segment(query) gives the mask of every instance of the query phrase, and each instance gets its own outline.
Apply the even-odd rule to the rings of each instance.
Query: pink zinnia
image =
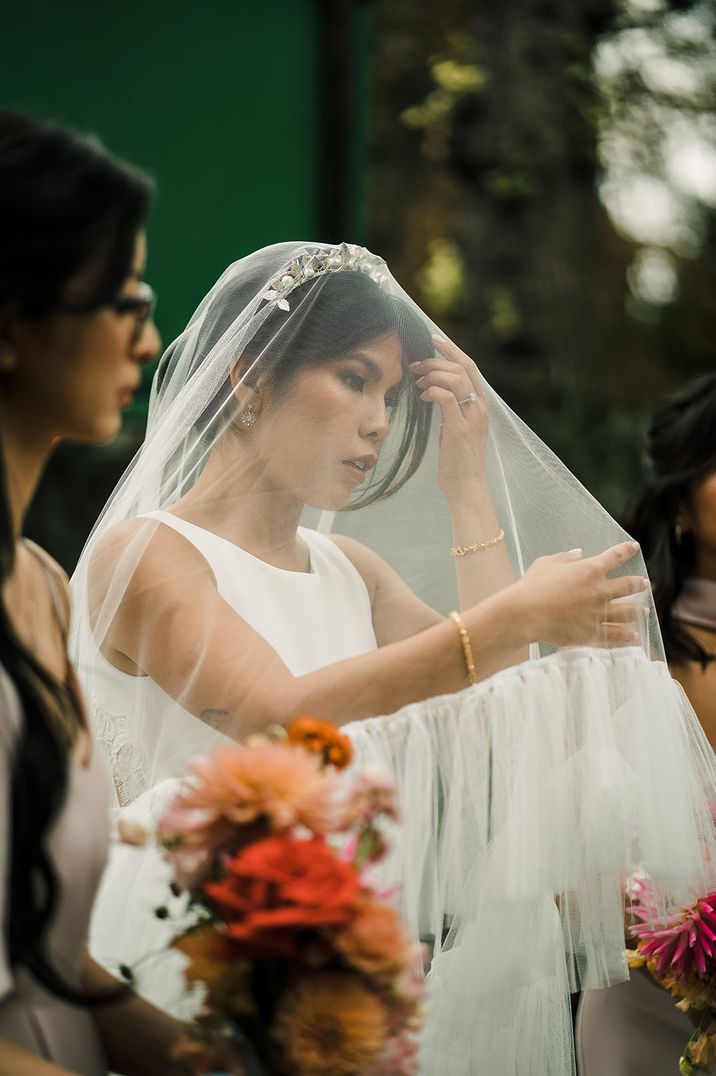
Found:
[[[363,828],[370,826],[380,817],[398,820],[399,815],[397,801],[395,783],[391,776],[379,767],[371,766],[359,772],[352,788],[343,806],[343,829],[349,829],[354,827]]]
[[[686,980],[694,969],[701,979],[705,979],[716,971],[712,963],[716,958],[716,891],[669,917],[662,927],[649,928],[648,923],[651,918],[651,909],[635,905],[632,910],[644,921],[632,927],[632,933],[641,941],[640,954],[646,958],[657,960],[657,973],[662,976],[668,969],[680,979]]]

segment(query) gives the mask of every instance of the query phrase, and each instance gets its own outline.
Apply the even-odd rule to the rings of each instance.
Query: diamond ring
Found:
[[[477,402],[478,396],[476,392],[472,390],[468,396],[463,399],[458,401],[458,404],[461,406],[465,404]]]

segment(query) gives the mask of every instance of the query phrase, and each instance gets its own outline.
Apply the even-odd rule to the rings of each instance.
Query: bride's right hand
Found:
[[[639,634],[635,629],[640,610],[638,606],[624,605],[615,600],[649,590],[649,580],[642,576],[621,576],[610,579],[605,577],[633,557],[639,549],[637,542],[628,541],[610,548],[595,556],[583,558],[580,550],[538,558],[515,586],[520,596],[520,604],[532,640],[559,645],[600,645],[615,646],[635,644],[639,641]]]

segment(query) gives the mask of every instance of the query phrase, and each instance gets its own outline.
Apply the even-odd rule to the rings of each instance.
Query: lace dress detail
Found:
[[[98,705],[93,714],[96,740],[103,750],[112,775],[118,802],[120,807],[127,806],[147,788],[146,768],[144,754],[133,744],[130,733],[130,719],[127,714],[118,714]]]

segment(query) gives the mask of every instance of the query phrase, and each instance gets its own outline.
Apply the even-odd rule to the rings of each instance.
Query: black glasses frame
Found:
[[[146,324],[152,319],[156,308],[157,296],[152,287],[147,282],[141,282],[138,291],[135,295],[121,296],[109,304],[109,308],[119,315],[133,314],[135,322],[132,334],[132,343],[135,344],[140,338]]]

